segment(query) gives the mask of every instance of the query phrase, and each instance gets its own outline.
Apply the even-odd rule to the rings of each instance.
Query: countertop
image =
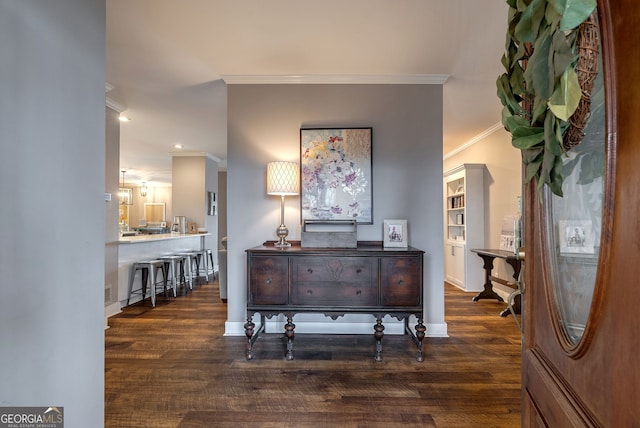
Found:
[[[187,234],[167,233],[162,234],[143,234],[132,236],[120,237],[118,244],[128,244],[148,242],[177,239],[210,236],[210,233]]]

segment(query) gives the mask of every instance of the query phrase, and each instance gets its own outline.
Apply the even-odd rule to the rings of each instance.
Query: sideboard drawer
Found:
[[[299,305],[340,306],[367,306],[376,305],[377,301],[378,270],[377,259],[362,257],[294,257],[292,261],[292,287],[291,304]]]
[[[248,298],[250,303],[266,305],[280,305],[287,304],[288,294],[288,260],[286,257],[258,256],[254,256],[250,265],[249,286],[250,292]]]
[[[381,273],[382,279],[381,290],[382,306],[416,306],[421,304],[421,289],[422,284],[421,271],[421,259],[414,257],[390,257],[382,259]]]

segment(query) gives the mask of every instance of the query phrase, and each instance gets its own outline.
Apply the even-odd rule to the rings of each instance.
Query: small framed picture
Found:
[[[560,253],[563,254],[571,253],[576,254],[595,254],[595,245],[594,247],[595,238],[591,220],[559,220],[559,231]]]
[[[392,220],[383,220],[383,243],[384,247],[397,247],[406,248],[408,245],[408,237],[407,220],[393,219]]]
[[[196,234],[198,233],[197,228],[197,223],[193,222],[189,222],[188,225],[188,233],[191,234]]]
[[[214,216],[217,214],[216,211],[216,193],[214,192],[208,192],[208,210],[207,214],[210,216]]]

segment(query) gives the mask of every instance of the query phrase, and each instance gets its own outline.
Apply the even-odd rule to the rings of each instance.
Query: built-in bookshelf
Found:
[[[444,180],[445,262],[445,280],[467,291],[482,291],[484,282],[481,259],[469,250],[484,248],[484,164],[463,164],[444,173]]]

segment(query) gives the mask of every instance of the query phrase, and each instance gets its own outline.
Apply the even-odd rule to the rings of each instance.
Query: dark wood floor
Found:
[[[130,427],[386,427],[520,427],[520,333],[512,319],[497,316],[505,304],[487,300],[472,303],[471,296],[445,283],[446,320],[450,338],[425,338],[425,362],[415,362],[415,347],[406,336],[384,336],[383,363],[374,363],[373,335],[297,335],[295,339],[295,361],[284,360],[284,342],[279,334],[260,336],[254,347],[254,361],[245,361],[245,337],[223,337],[226,307],[219,299],[217,283],[199,284],[193,292],[173,298],[158,297],[157,307],[152,309],[148,301],[128,307],[109,320],[110,327],[105,333],[105,427]]]

